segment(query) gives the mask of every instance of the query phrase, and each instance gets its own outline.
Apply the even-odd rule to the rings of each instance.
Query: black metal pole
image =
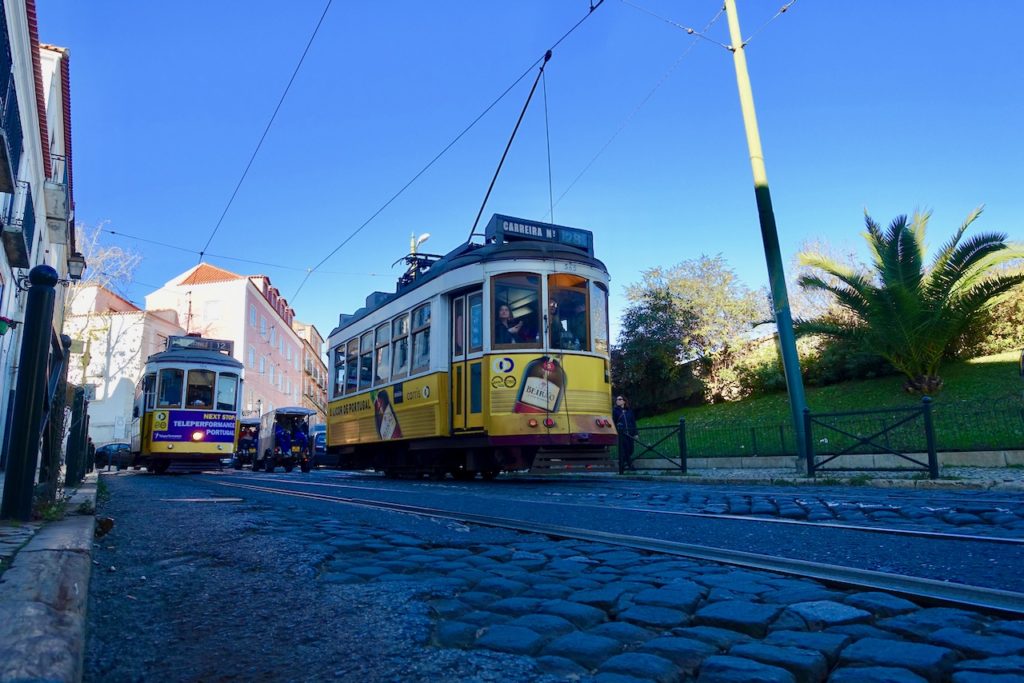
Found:
[[[815,460],[812,437],[812,430],[811,425],[812,423],[810,409],[805,407],[803,410],[803,432],[802,437],[804,440],[804,449],[807,467],[807,474],[812,477],[815,476]]]
[[[928,455],[929,477],[933,480],[938,479],[939,473],[936,445],[932,413],[932,400],[928,395],[922,398],[924,423]]]
[[[679,424],[678,437],[680,463],[680,467],[682,474],[687,474],[687,450],[686,427],[685,418],[680,416]]]
[[[50,266],[38,265],[29,272],[30,287],[28,292],[12,423],[12,430],[0,518],[27,521],[31,520],[33,488],[39,453],[39,438],[43,409],[43,394],[46,390],[46,378],[55,296],[54,288],[59,280],[58,273]]]
[[[79,473],[81,469],[81,464],[86,456],[82,442],[85,429],[85,392],[84,387],[75,387],[72,403],[72,417],[69,432],[66,459],[65,486],[69,488],[75,486],[80,480]]]

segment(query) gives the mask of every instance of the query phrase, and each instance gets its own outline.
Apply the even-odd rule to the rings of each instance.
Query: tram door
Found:
[[[484,426],[483,411],[483,319],[482,294],[480,289],[455,296],[451,301],[451,358],[450,387],[452,426],[453,432],[482,430]]]

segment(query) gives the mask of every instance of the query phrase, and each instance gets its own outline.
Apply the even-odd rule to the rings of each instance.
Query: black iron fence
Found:
[[[709,423],[698,420],[682,420],[676,424],[644,426],[639,428],[633,458],[638,468],[651,467],[653,461],[670,457],[685,462],[686,458],[794,456],[798,454],[795,432],[791,423],[784,420],[742,420]],[[932,404],[932,418],[936,451],[942,452],[963,451],[1024,450],[1024,399],[1009,396],[988,402],[957,402]],[[842,433],[822,427],[813,430],[813,450],[818,456],[837,455],[856,443],[856,435],[866,436],[877,433],[877,445],[859,444],[856,453],[927,453],[927,439],[920,422],[897,424],[907,411],[906,407],[865,411],[855,411],[829,414],[828,424],[849,433]],[[682,433],[682,441],[665,436]],[[909,410],[921,410],[918,405]]]

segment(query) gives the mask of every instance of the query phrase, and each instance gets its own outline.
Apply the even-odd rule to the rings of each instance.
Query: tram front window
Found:
[[[524,274],[509,274],[495,277],[493,281],[493,327],[492,346],[503,348],[516,347],[536,348],[539,344],[541,331],[540,316],[540,276]]]
[[[213,370],[190,370],[188,374],[188,381],[186,395],[186,407],[209,410],[213,408],[213,396],[216,374]]]
[[[184,372],[180,369],[162,369],[159,374],[158,408],[180,408],[181,406]]]
[[[222,373],[217,386],[216,403],[216,409],[223,411],[232,411],[236,409],[236,404],[238,380],[238,376],[230,373]]]
[[[590,345],[587,279],[568,274],[555,274],[548,277],[548,348],[557,349],[590,351]]]

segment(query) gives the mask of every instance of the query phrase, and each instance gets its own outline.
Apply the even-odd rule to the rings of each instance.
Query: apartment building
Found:
[[[243,415],[255,416],[279,407],[301,405],[303,382],[303,342],[293,329],[294,311],[266,275],[241,275],[207,263],[201,263],[170,280],[145,298],[145,310],[164,309],[174,310],[186,331],[207,337],[233,340],[235,358],[245,365]]]
[[[86,262],[76,250],[74,228],[74,206],[70,103],[70,54],[65,48],[40,44],[35,0],[3,0],[0,4],[0,220],[3,254],[0,258],[0,315],[16,323],[0,336],[0,413],[4,418],[0,426],[3,446],[0,467],[6,463],[20,357],[26,298],[26,277],[30,269],[42,263],[53,267],[63,282],[80,277]],[[61,341],[66,287],[58,285],[51,337],[51,372],[59,375],[70,355]],[[50,399],[63,389],[58,382],[50,382]]]
[[[129,440],[135,387],[142,375],[148,356],[165,350],[167,336],[184,334],[184,330],[178,323],[178,313],[172,310],[143,310],[106,288],[96,285],[77,287],[69,301],[64,333],[71,337],[75,350],[68,368],[68,382],[84,387],[90,407],[89,435],[97,446],[116,441],[125,442]]]
[[[303,374],[302,395],[302,406],[317,410],[317,418],[314,422],[326,425],[327,388],[327,366],[323,359],[324,339],[315,326],[311,324],[294,321],[293,328],[301,339],[303,356],[302,361]]]

